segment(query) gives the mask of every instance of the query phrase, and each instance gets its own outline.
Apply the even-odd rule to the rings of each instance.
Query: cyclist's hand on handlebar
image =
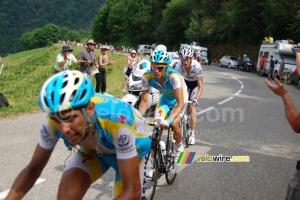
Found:
[[[195,106],[199,105],[198,104],[198,100],[196,98],[192,100],[192,104]]]
[[[160,120],[159,124],[161,128],[168,128],[169,126],[169,122],[165,120],[161,119],[163,120]]]

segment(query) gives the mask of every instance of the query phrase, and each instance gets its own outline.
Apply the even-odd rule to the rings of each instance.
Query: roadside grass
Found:
[[[3,118],[18,115],[25,113],[36,112],[40,111],[38,104],[38,95],[43,84],[46,79],[53,75],[54,67],[56,56],[61,49],[62,45],[56,43],[55,45],[48,47],[31,50],[9,55],[2,58],[3,60],[4,67],[0,76],[0,92],[4,94],[11,106],[0,108],[0,118]],[[122,83],[124,79],[124,75],[123,70],[126,65],[126,54],[121,55],[120,53],[113,55],[108,51],[108,56],[109,60],[115,60],[116,64],[107,67],[107,93],[111,94],[120,99],[124,94],[121,90]],[[72,52],[76,58],[77,58],[83,47],[72,47],[74,51]],[[79,69],[80,66],[74,65],[70,69]],[[96,48],[96,55],[100,56],[100,50]],[[95,87],[95,79],[93,75],[93,84]]]

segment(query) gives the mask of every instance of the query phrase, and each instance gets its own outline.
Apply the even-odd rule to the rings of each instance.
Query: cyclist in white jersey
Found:
[[[191,114],[190,120],[191,128],[190,133],[189,131],[190,137],[189,144],[195,144],[195,133],[197,116],[196,115],[195,109],[196,108],[192,109],[198,105],[198,100],[200,97],[202,93],[203,89],[203,78],[202,67],[200,63],[196,60],[192,60],[193,54],[193,53],[192,49],[190,45],[185,45],[181,47],[180,51],[181,61],[180,61],[176,64],[175,69],[183,76],[189,91],[189,100],[193,101],[193,104],[190,104],[189,110]]]

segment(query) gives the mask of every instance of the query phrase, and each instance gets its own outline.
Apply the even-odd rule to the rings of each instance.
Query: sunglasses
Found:
[[[154,71],[158,70],[160,73],[166,66],[155,65],[151,65],[152,71]]]

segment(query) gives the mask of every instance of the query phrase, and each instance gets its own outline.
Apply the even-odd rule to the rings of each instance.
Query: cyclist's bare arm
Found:
[[[140,199],[141,193],[141,187],[139,173],[139,160],[138,156],[134,156],[134,157],[126,159],[118,159],[118,165],[121,178],[123,185],[123,189],[119,196],[115,199]]]
[[[25,195],[33,186],[36,181],[39,177],[41,173],[46,165],[51,155],[53,149],[49,150],[43,148],[38,144],[35,150],[32,158],[30,162],[19,174],[15,180],[9,193],[6,199],[7,200],[13,200],[22,199]]]
[[[182,91],[182,87],[176,89],[175,88],[174,93],[177,103],[174,107],[169,117],[171,119],[174,121],[177,118],[184,107],[184,100]]]
[[[147,106],[149,91],[147,90],[142,90],[141,95],[141,101],[138,109],[141,114],[144,115],[147,110]]]
[[[198,76],[197,81],[198,91],[196,95],[196,98],[199,99],[203,91],[203,76],[199,77]]]

